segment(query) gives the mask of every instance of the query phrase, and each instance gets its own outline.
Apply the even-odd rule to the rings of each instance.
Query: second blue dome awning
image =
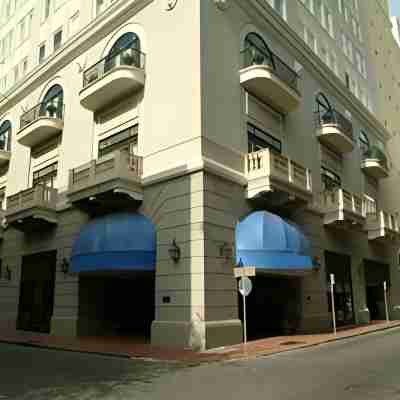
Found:
[[[286,221],[277,215],[264,211],[259,211],[251,214],[236,226],[236,261],[244,266],[253,266],[260,270],[294,271],[312,270],[313,266],[309,242],[297,226]]]
[[[71,260],[71,272],[108,271],[154,271],[156,262],[156,233],[155,228],[151,221],[143,215],[136,213],[122,213],[118,214],[112,214],[99,218],[97,218],[87,224],[81,231],[73,246]]]

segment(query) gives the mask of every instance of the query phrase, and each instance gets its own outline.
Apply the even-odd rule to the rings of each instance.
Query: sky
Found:
[[[390,0],[391,14],[392,15],[400,16],[400,0]]]

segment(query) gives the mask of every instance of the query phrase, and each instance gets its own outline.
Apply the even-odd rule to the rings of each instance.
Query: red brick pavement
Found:
[[[98,354],[111,355],[128,358],[145,358],[166,361],[195,362],[205,362],[237,359],[269,355],[295,349],[303,348],[383,330],[400,326],[400,321],[392,321],[388,323],[384,321],[373,321],[368,325],[343,328],[335,335],[328,333],[322,334],[282,336],[263,339],[249,342],[245,345],[241,344],[214,349],[203,352],[196,352],[186,349],[158,347],[130,338],[115,337],[111,338],[99,337],[84,337],[72,338],[20,331],[0,331],[0,342],[10,343],[30,346],[63,350]]]

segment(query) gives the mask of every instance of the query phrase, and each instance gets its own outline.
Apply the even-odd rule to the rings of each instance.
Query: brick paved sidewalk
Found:
[[[141,343],[130,338],[110,338],[88,337],[71,338],[19,331],[0,331],[0,342],[29,346],[62,350],[116,356],[128,358],[145,358],[165,361],[188,362],[206,362],[238,359],[263,356],[317,345],[333,341],[357,336],[392,328],[400,327],[400,321],[394,321],[387,323],[383,321],[373,321],[369,325],[352,327],[340,330],[337,335],[329,334],[297,335],[273,337],[250,342],[245,345],[241,344],[214,349],[203,352],[196,352],[189,350],[152,346],[146,343]]]

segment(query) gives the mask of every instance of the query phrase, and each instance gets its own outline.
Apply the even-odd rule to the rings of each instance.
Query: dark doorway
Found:
[[[53,311],[56,261],[56,251],[51,252],[40,253],[23,257],[20,287],[19,309],[18,312],[17,329],[46,333],[50,333],[50,324]]]
[[[118,275],[115,272],[99,276],[91,275],[81,275],[79,282],[79,336],[122,336],[135,337],[146,342],[150,337],[151,324],[154,319],[155,296],[154,291],[154,273],[141,272],[123,273]]]
[[[390,274],[388,265],[372,261],[366,260],[364,262],[367,306],[370,312],[370,320],[382,320],[386,319],[384,296],[384,289],[383,284],[385,280],[390,289]]]
[[[351,324],[354,324],[353,294],[352,291],[351,266],[351,260],[350,256],[329,252],[325,252],[326,273],[327,285],[327,289],[329,312],[332,312],[331,296],[330,289],[330,274],[334,273],[335,277],[334,294],[336,317],[336,322],[337,326],[343,326]]]
[[[300,318],[300,288],[301,278],[295,277],[265,275],[258,272],[255,278],[251,278],[253,285],[253,290],[246,299],[247,321],[247,331],[249,340],[253,340],[268,337],[292,334],[296,332]],[[239,293],[239,316],[243,322],[243,308],[242,297]]]

